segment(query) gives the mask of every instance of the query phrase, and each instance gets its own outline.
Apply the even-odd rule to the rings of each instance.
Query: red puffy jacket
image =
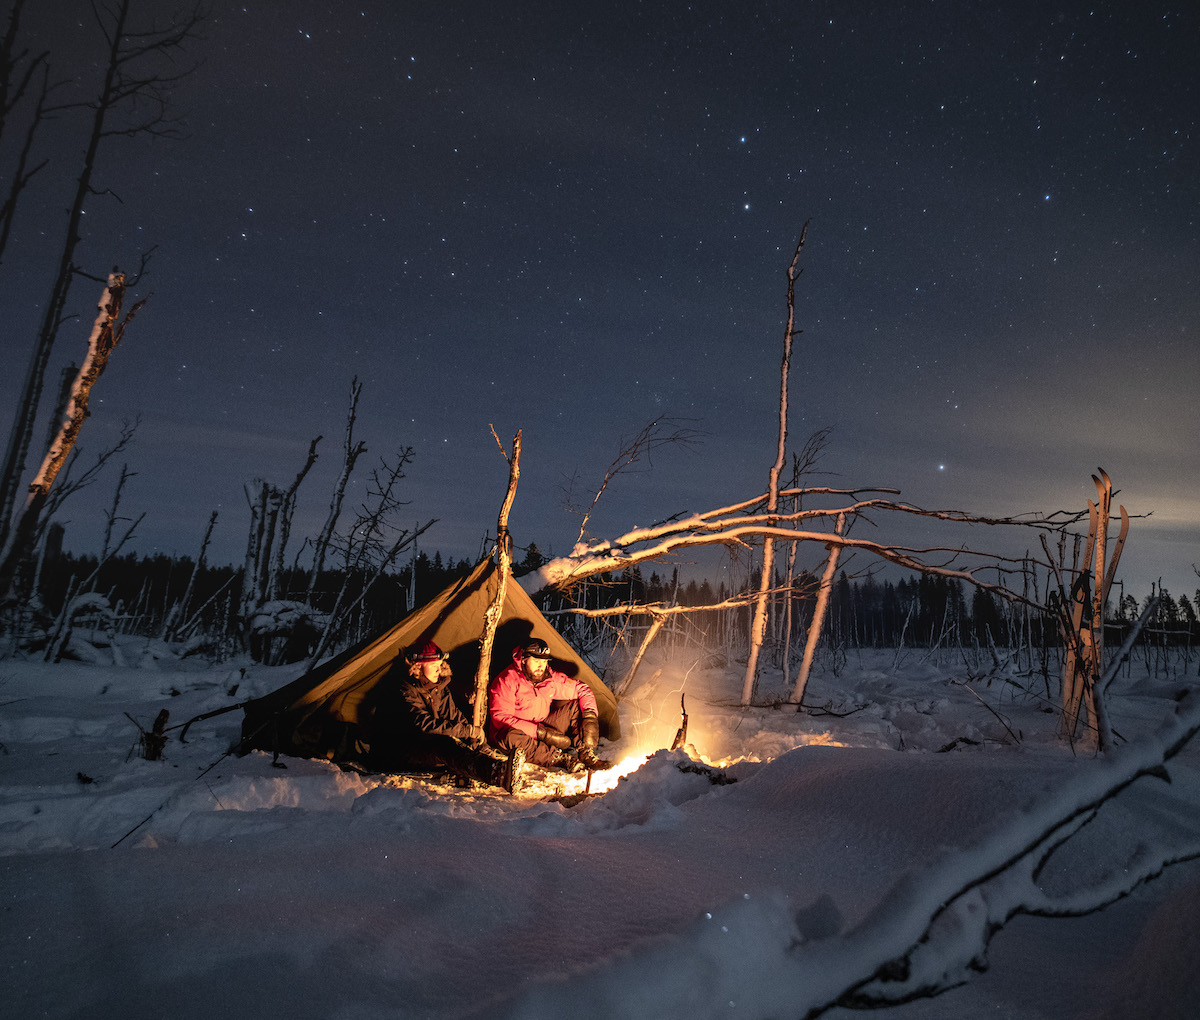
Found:
[[[538,726],[549,714],[552,702],[577,700],[581,712],[598,713],[595,695],[586,683],[549,668],[543,679],[535,685],[525,674],[521,666],[522,650],[519,646],[513,653],[514,664],[507,667],[493,679],[488,688],[489,699],[488,738],[493,744],[504,729],[515,729],[536,740]]]

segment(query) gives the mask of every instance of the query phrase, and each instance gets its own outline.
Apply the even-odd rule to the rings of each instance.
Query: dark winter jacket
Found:
[[[518,648],[513,651],[513,664],[501,672],[489,685],[488,739],[494,744],[505,729],[515,729],[536,740],[538,725],[550,714],[552,701],[577,701],[580,712],[597,713],[597,704],[594,693],[587,684],[550,668],[540,683],[534,685],[525,674],[521,666],[522,650]]]
[[[403,736],[419,738],[420,734],[432,735],[439,734],[465,741],[473,737],[471,724],[452,697],[447,680],[443,680],[431,685],[407,677],[400,688],[396,706],[396,724],[400,729]]]

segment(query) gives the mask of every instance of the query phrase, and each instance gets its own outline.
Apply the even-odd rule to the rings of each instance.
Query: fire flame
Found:
[[[620,779],[637,771],[649,758],[649,754],[632,754],[623,758],[609,769],[591,773],[589,782],[588,776],[572,776],[564,792],[568,794],[596,794],[605,793],[615,788]]]

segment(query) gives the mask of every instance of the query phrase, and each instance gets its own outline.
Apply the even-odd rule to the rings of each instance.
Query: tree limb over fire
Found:
[[[860,498],[867,493],[898,493],[891,489],[836,489],[818,487],[781,491],[780,496],[846,496],[850,502],[834,508],[801,510],[788,513],[755,512],[765,502],[765,496],[630,531],[612,540],[578,543],[569,555],[552,559],[519,580],[530,594],[549,587],[563,589],[596,574],[620,571],[644,562],[661,559],[682,550],[710,545],[747,545],[751,540],[768,538],[860,550],[907,569],[963,580],[1013,601],[1029,602],[1025,596],[1005,586],[1005,578],[1028,571],[1031,561],[951,546],[912,547],[886,544],[828,531],[808,530],[792,526],[801,522],[858,518],[873,524],[869,513],[892,512],[969,524],[1018,526],[1057,532],[1078,521],[1083,514],[1058,511],[1049,515],[1028,514],[1012,517],[982,517],[955,510],[930,510],[878,497]]]

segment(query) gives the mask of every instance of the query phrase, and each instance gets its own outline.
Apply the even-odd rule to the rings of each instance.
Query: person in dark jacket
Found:
[[[386,709],[375,713],[376,745],[382,730],[386,730],[385,743],[397,749],[389,764],[410,768],[446,769],[460,776],[516,792],[520,790],[522,761],[513,760],[515,756],[495,757],[486,750],[481,731],[468,720],[454,700],[450,687],[451,671],[444,652],[431,640],[407,649],[402,667],[398,662],[385,682],[394,686]]]
[[[489,686],[488,740],[494,748],[520,750],[525,759],[533,764],[563,768],[570,771],[608,769],[612,764],[597,757],[599,730],[597,703],[591,688],[581,680],[571,678],[551,667],[549,648],[544,641],[534,639],[513,649],[513,663],[496,676]]]

